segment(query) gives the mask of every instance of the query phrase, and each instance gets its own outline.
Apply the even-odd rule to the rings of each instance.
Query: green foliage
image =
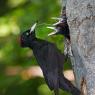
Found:
[[[23,69],[32,66],[37,65],[37,63],[34,56],[33,55],[32,51],[29,49],[23,49],[20,47],[19,38],[20,33],[26,30],[31,27],[31,26],[37,19],[39,22],[39,24],[37,28],[37,33],[36,31],[37,37],[38,37],[42,39],[46,39],[56,44],[61,51],[63,52],[63,38],[64,37],[60,36],[47,37],[47,34],[52,31],[48,29],[45,27],[49,25],[47,24],[51,24],[55,21],[51,20],[51,17],[54,17],[59,16],[60,12],[60,9],[59,0],[0,0],[0,95],[52,95],[52,93],[46,85],[43,79],[41,78],[35,78],[28,80],[23,80],[20,75],[19,73],[13,73],[13,75],[7,74],[9,72],[9,73],[13,71],[8,71],[6,69],[11,66],[13,66],[13,67],[17,66]],[[16,72],[15,70],[14,72]],[[18,68],[17,69],[18,71]]]

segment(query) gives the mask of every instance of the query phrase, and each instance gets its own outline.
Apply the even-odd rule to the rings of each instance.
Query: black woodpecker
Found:
[[[35,28],[37,24],[36,22],[31,28],[31,29],[28,30],[24,32],[20,35],[21,41],[21,47],[28,47],[33,50],[33,53],[38,63],[41,68],[46,82],[48,86],[51,90],[54,90],[55,95],[58,95],[58,92],[59,88],[64,90],[72,94],[73,95],[80,95],[80,91],[75,87],[74,87],[72,83],[64,77],[63,72],[64,56],[57,48],[54,44],[44,40],[40,39],[37,38],[35,34]]]

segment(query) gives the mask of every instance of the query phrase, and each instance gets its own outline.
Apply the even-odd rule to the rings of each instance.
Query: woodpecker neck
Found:
[[[33,49],[37,42],[37,38],[33,38],[30,43],[29,47],[32,49]]]
[[[47,44],[47,41],[37,38],[35,38],[35,40],[34,38],[32,42],[31,40],[30,48],[32,49],[36,48],[40,49],[43,45],[41,44]]]

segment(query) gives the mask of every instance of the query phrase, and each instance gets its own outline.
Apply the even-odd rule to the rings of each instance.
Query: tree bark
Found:
[[[76,82],[76,86],[81,90],[82,94],[83,95],[95,95],[95,0],[67,0],[66,7],[66,13],[68,20],[68,22],[70,30],[71,41],[71,45],[73,56],[71,58],[73,68],[75,76]],[[63,2],[63,7],[64,5],[64,0]]]

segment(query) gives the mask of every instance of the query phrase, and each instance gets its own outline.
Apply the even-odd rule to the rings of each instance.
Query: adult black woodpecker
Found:
[[[48,86],[51,90],[54,90],[55,95],[58,95],[58,92],[59,88],[60,88],[66,91],[71,93],[73,95],[80,95],[80,91],[75,87],[74,87],[72,83],[64,77],[63,72],[64,56],[57,48],[54,44],[44,40],[37,38],[35,34],[35,28],[37,24],[36,22],[31,28],[31,29],[28,30],[22,33],[20,39],[21,37],[21,46],[24,47],[28,47],[33,50],[33,53],[38,63],[41,68],[46,82]]]

